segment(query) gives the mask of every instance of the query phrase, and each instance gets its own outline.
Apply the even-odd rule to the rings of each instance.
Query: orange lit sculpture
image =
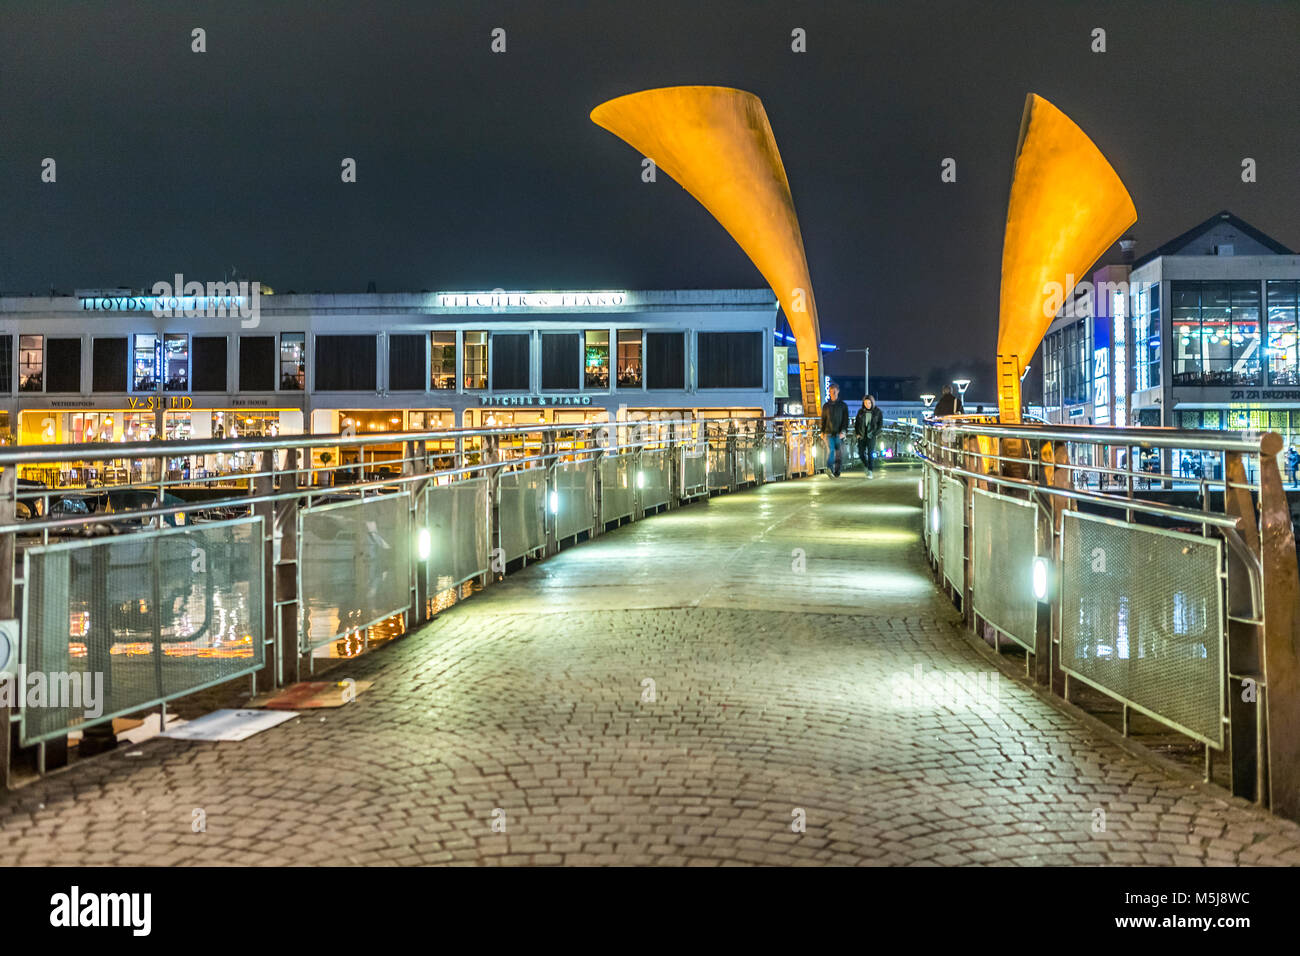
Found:
[[[724,87],[684,86],[648,90],[619,97],[597,106],[590,115],[593,122],[634,146],[701,203],[739,244],[775,292],[795,336],[800,362],[805,414],[820,412],[820,343],[817,313],[803,242],[787,179],[764,107],[754,94]]]
[[[1055,315],[1051,302],[1065,302],[1083,274],[1137,219],[1135,207],[1121,180],[1086,134],[1062,112],[1040,96],[1029,93],[1022,118],[1009,203],[1003,251],[997,348],[999,412],[1003,423],[1020,422],[1020,377]]]

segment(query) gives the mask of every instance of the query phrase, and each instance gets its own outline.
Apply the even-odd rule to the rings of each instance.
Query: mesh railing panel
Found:
[[[1037,540],[1037,513],[1032,503],[994,494],[976,489],[972,496],[971,558],[973,569],[972,610],[1030,651],[1034,650],[1038,607],[1032,588],[1032,572]]]
[[[426,578],[428,593],[433,594],[446,590],[489,571],[490,549],[488,478],[476,478],[447,484],[426,486],[426,525],[430,534],[430,553],[426,565]]]
[[[778,436],[768,443],[768,454],[765,475],[768,480],[783,478],[786,472],[787,460],[786,441]]]
[[[709,442],[708,458],[709,462],[708,487],[712,489],[726,489],[730,487],[732,475],[732,463],[725,439],[715,439]]]
[[[694,448],[687,447],[682,450],[681,469],[681,498],[687,498],[696,497],[707,492],[708,488],[707,478],[708,458],[706,450],[699,445]]]
[[[640,470],[642,477],[639,491],[642,509],[657,507],[668,503],[671,489],[672,452],[668,450],[644,451],[641,456]]]
[[[538,467],[524,470],[502,473],[499,478],[498,495],[499,538],[504,560],[511,561],[544,547],[545,538],[546,469]]]
[[[22,640],[23,688],[29,675],[42,674],[48,694],[39,706],[21,708],[20,732],[24,744],[60,737],[75,726],[94,724],[261,669],[264,649],[262,519],[248,518],[27,549],[26,554]],[[79,693],[70,698],[64,694],[76,685]]]
[[[579,461],[561,463],[555,468],[554,477],[556,496],[556,534],[559,539],[565,539],[582,532],[591,532],[595,525],[595,463],[590,458]]]
[[[410,579],[412,534],[409,495],[404,492],[309,508],[300,511],[299,550],[300,597],[302,618],[301,646],[305,651],[409,609],[411,598]]]
[[[938,533],[936,527],[935,514],[939,504],[939,470],[926,464],[924,468],[924,484],[925,492],[923,521],[925,538],[929,557],[932,563],[937,561],[938,551]]]
[[[635,461],[633,456],[624,454],[603,457],[600,462],[601,485],[600,490],[600,511],[602,523],[608,522],[632,515],[634,510],[635,480]]]
[[[1223,747],[1223,656],[1224,634],[1220,540],[1124,524],[1070,510],[1065,513],[1062,536],[1061,668],[1213,746]]]
[[[737,437],[736,442],[736,453],[737,483],[750,483],[756,481],[760,471],[760,466],[758,460],[760,443],[757,439],[748,437]]]
[[[952,585],[960,591],[964,588],[964,523],[965,519],[964,486],[961,481],[944,477],[941,487],[941,521],[940,546],[943,550],[944,575]]]

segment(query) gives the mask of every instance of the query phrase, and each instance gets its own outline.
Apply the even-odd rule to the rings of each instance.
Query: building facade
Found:
[[[1059,310],[1040,348],[1045,417],[1052,423],[1155,426],[1280,432],[1289,444],[1300,443],[1300,350],[1297,346],[1297,309],[1300,292],[1300,256],[1225,210],[1134,262],[1108,265],[1096,270]],[[1176,453],[1169,464],[1177,473],[1199,477],[1204,466],[1201,455]]]
[[[0,297],[0,439],[21,444],[66,443],[409,430],[494,425],[767,415],[774,413],[776,298],[767,290],[468,292],[397,294],[261,295],[254,318],[200,295],[177,303],[176,317],[156,317],[157,298],[125,290],[85,290],[75,297]]]

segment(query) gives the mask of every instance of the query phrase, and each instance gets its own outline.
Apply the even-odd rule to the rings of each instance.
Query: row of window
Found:
[[[1172,359],[1172,384],[1180,386],[1292,386],[1300,384],[1300,280],[1270,280],[1265,283],[1262,304],[1260,283],[1253,281],[1173,281],[1170,285],[1170,310],[1173,346]],[[1082,320],[1048,335],[1043,341],[1044,403],[1050,407],[1090,402],[1089,385],[1093,373],[1086,326]],[[1130,297],[1133,389],[1138,391],[1162,385],[1161,293],[1159,283],[1135,287]]]
[[[1297,350],[1297,296],[1300,291],[1300,281],[1268,281],[1262,310],[1260,284],[1252,281],[1172,282],[1170,292],[1173,348],[1173,385],[1265,385],[1290,385],[1300,384],[1300,357]]]
[[[543,391],[682,390],[686,388],[686,340],[684,332],[651,332],[635,329],[547,332],[434,331],[388,334],[388,387],[390,391],[459,390],[530,391],[534,339],[540,350],[540,381],[536,387]],[[230,392],[227,379],[229,337],[168,333],[92,338],[91,392]],[[237,342],[237,391],[303,391],[306,386],[307,346],[304,332],[239,336]],[[697,336],[698,388],[762,388],[764,375],[762,332],[700,332]],[[22,334],[18,338],[18,391],[23,392],[81,393],[82,338]],[[378,386],[378,336],[370,335],[318,335],[314,337],[314,388],[318,391],[375,391]],[[0,395],[12,389],[12,336],[0,336]]]
[[[1092,357],[1086,319],[1082,319],[1047,336],[1044,341],[1043,351],[1044,363],[1044,404],[1053,407],[1074,404],[1081,404],[1089,400],[1089,388]]]

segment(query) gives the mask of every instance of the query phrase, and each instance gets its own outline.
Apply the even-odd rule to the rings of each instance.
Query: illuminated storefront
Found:
[[[1300,317],[1300,256],[1226,211],[1217,215],[1130,264],[1105,265],[1087,279],[1058,314],[1040,348],[1045,415],[1051,423],[1145,425],[1222,430],[1268,430],[1282,433],[1287,446],[1300,443],[1300,352],[1297,348],[1297,324]],[[1177,474],[1195,478],[1207,474],[1200,454],[1173,452],[1167,465]]]
[[[72,297],[0,297],[0,438],[28,444],[185,440],[411,430],[532,423],[573,424],[624,420],[653,411],[688,418],[731,414],[762,415],[774,412],[773,340],[778,304],[769,289],[564,292],[460,292],[427,294],[263,295],[256,323],[230,316],[154,317],[154,299],[125,290],[85,290]],[[175,480],[254,468],[252,461],[178,458],[164,465]],[[101,482],[147,470],[149,463],[129,462]]]

